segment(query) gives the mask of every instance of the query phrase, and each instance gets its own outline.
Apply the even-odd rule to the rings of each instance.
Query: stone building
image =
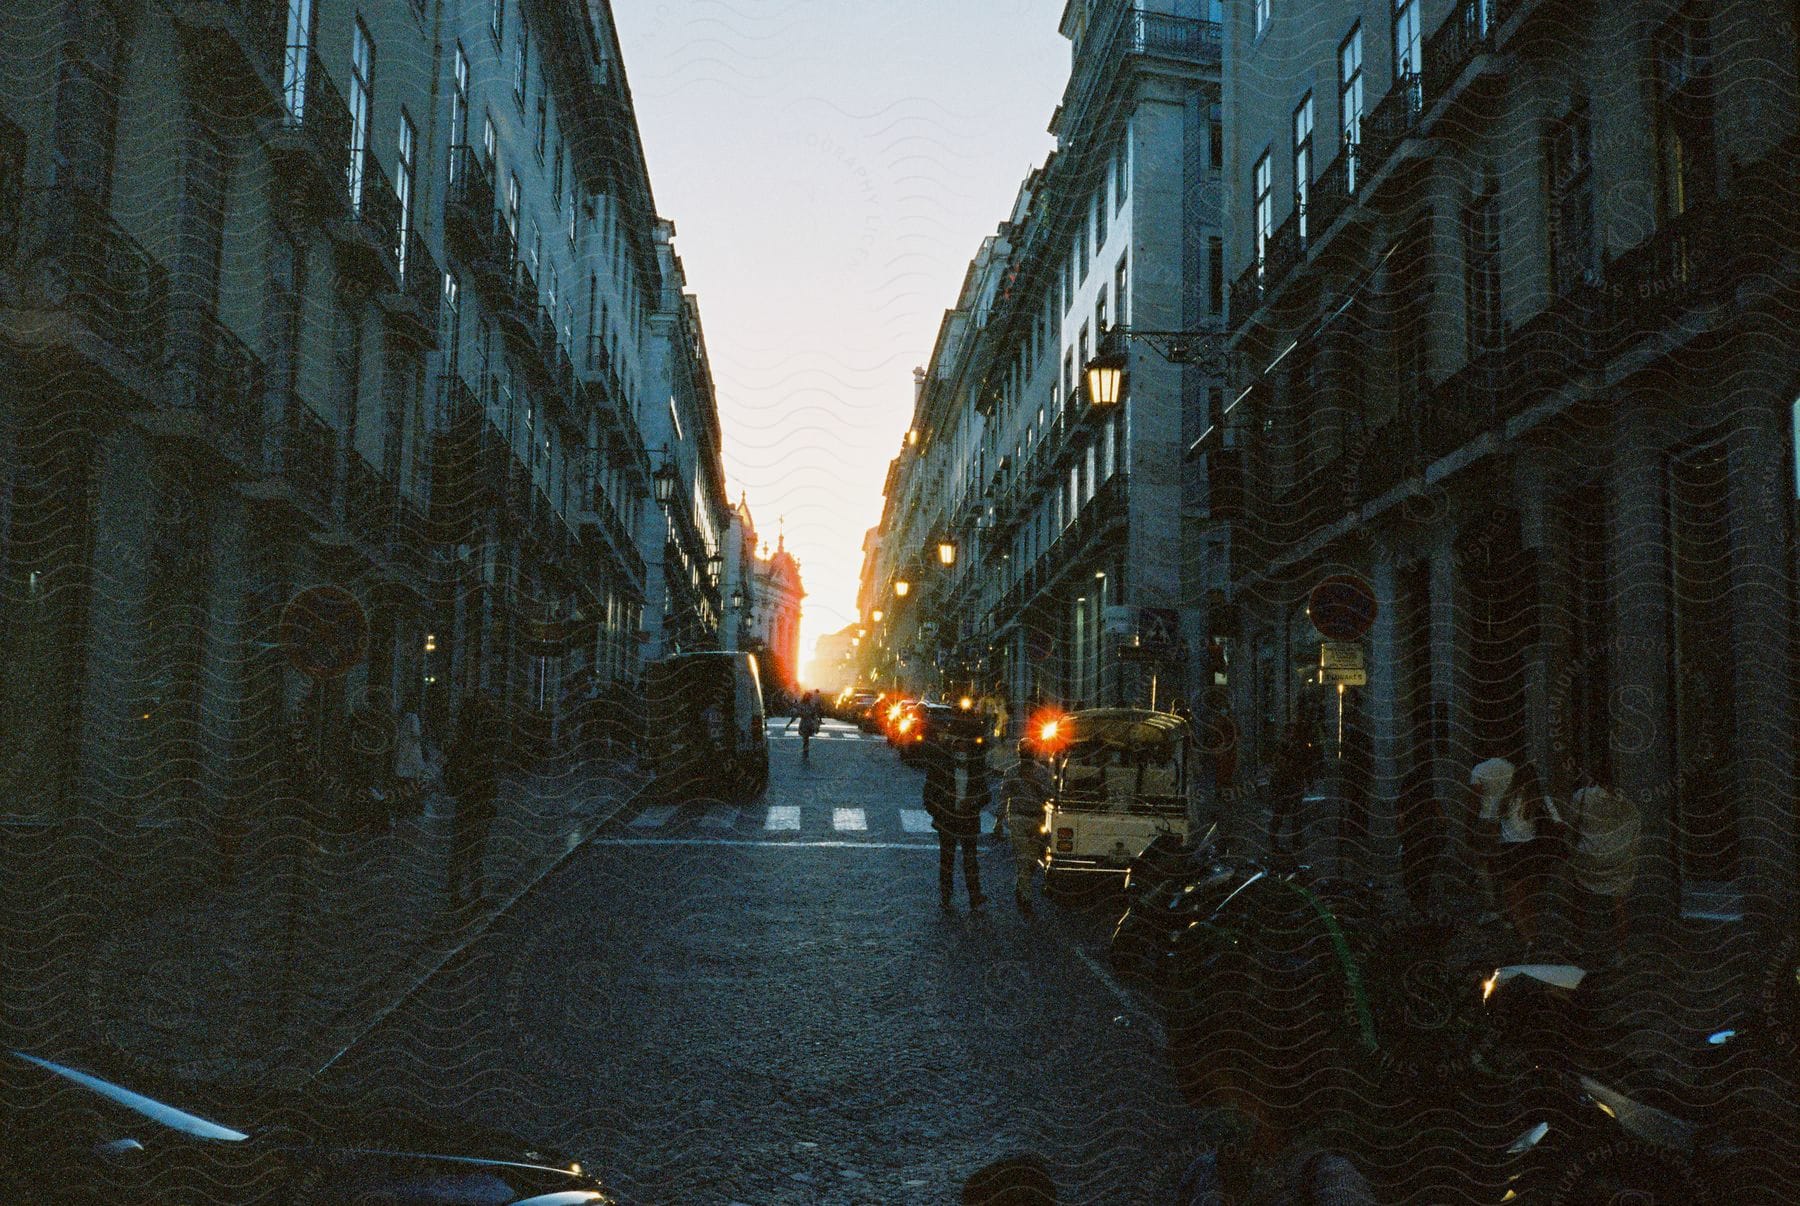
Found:
[[[1216,170],[1221,38],[1217,4],[1070,1],[1060,27],[1071,44],[1071,77],[1051,125],[1058,148],[1023,184],[1010,216],[981,247],[940,330],[929,364],[917,374],[913,421],[887,479],[882,527],[867,566],[863,602],[888,614],[878,636],[889,673],[916,690],[998,688],[1016,701],[1042,697],[1069,704],[1165,702],[1183,690],[1188,671],[1181,637],[1195,617],[1180,549],[1185,413],[1204,404],[1205,382],[1169,342],[1146,336],[1202,329],[1221,295]],[[1092,397],[1085,371],[1102,353],[1122,355],[1126,382],[1121,399]]]
[[[1224,585],[1208,615],[1253,768],[1280,726],[1315,696],[1329,753],[1330,842],[1350,861],[1379,869],[1460,851],[1472,816],[1469,765],[1496,752],[1532,759],[1559,795],[1590,780],[1611,781],[1638,802],[1646,829],[1638,904],[1654,915],[1790,911],[1795,897],[1795,404],[1800,374],[1796,341],[1796,15],[1792,7],[1746,0],[1575,6],[1543,0],[1281,0],[1232,7],[1224,91],[1231,343],[1243,376],[1195,454],[1205,488],[1206,573]],[[1332,573],[1353,573],[1371,586],[1379,610],[1362,645],[1367,685],[1320,688],[1321,641],[1305,609],[1311,588]]]

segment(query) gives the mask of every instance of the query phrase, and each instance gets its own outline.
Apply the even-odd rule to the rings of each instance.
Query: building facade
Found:
[[[786,548],[784,534],[779,532],[775,549],[771,551],[761,543],[747,502],[742,499],[733,511],[728,532],[725,574],[722,585],[733,643],[725,647],[748,650],[758,655],[764,691],[774,707],[799,689],[799,631],[805,592],[798,562]]]
[[[1322,718],[1340,853],[1376,869],[1464,850],[1474,803],[1465,785],[1471,764],[1496,753],[1534,760],[1558,796],[1589,781],[1611,782],[1637,802],[1645,822],[1638,905],[1656,915],[1789,911],[1795,898],[1795,445],[1800,352],[1791,334],[1796,302],[1796,18],[1793,7],[1739,0],[1583,7],[1536,0],[1276,2],[1232,7],[1225,100],[1230,336],[1241,374],[1197,452],[1206,574],[1220,587],[1207,618],[1253,767],[1281,725],[1302,709]],[[1321,639],[1306,611],[1311,589],[1334,573],[1362,578],[1378,605],[1362,646],[1366,684],[1320,687]]]
[[[1071,1],[1060,24],[1072,52],[1070,81],[1051,125],[1058,148],[1023,184],[1010,216],[981,247],[942,326],[929,363],[916,374],[914,418],[887,480],[883,524],[866,560],[863,620],[883,610],[869,674],[886,674],[916,692],[970,691],[1075,704],[1164,702],[1180,696],[1189,673],[1181,634],[1194,623],[1193,588],[1180,554],[1187,413],[1205,406],[1205,382],[1163,341],[1137,335],[1200,330],[1221,299],[1217,171],[1221,33],[1218,4]],[[1090,397],[1085,370],[1102,350],[1124,356],[1126,387],[1118,400]]]
[[[551,735],[567,684],[586,673],[629,683],[661,648],[645,617],[662,614],[665,549],[651,448],[666,442],[705,497],[707,523],[682,548],[690,566],[716,553],[723,487],[716,419],[696,311],[654,207],[609,6],[547,0],[288,0],[271,6],[74,2],[6,41],[0,96],[0,732],[0,812],[54,822],[98,818],[118,833],[221,835],[266,805],[286,723],[300,720],[329,747],[351,706],[423,716],[428,737],[443,741],[460,696],[487,689],[509,706],[527,743]],[[644,433],[672,395],[696,414],[685,438]],[[690,640],[708,640],[717,606],[698,607]]]

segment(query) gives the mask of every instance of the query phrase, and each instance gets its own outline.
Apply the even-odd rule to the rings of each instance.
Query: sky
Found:
[[[1069,48],[1056,29],[1064,0],[612,0],[658,211],[673,222],[690,292],[697,294],[720,405],[726,474],[733,501],[746,494],[759,534],[772,546],[779,530],[801,564],[806,590],[800,659],[810,661],[816,639],[855,620],[863,534],[879,521],[883,480],[912,415],[913,367],[923,365],[980,242],[1007,218],[1024,177],[1055,145],[1045,130],[1068,77]]]

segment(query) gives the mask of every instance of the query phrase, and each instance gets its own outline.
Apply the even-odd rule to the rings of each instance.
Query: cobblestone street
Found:
[[[955,916],[937,910],[934,834],[914,831],[920,779],[878,741],[830,723],[804,763],[795,737],[776,737],[768,798],[743,809],[696,800],[623,814],[446,972],[338,1060],[323,1079],[361,1101],[407,1110],[460,1106],[476,1120],[543,1138],[598,1172],[630,1203],[885,1203],[949,1201],[966,1173],[1007,1151],[1035,1150],[1051,1164],[1067,1202],[1163,1202],[1202,1138],[1201,1115],[1181,1105],[1157,1048],[1155,1022],[1120,995],[1100,969],[1108,910],[1040,906],[1034,919],[1020,918],[1008,897],[1009,847],[988,841],[981,856],[985,890],[999,902],[971,915],[960,898]]]

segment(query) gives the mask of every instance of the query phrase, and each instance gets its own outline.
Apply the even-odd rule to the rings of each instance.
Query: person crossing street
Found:
[[[802,760],[810,760],[810,741],[820,728],[823,707],[820,695],[816,689],[803,695],[784,731],[798,721],[802,744]]]

